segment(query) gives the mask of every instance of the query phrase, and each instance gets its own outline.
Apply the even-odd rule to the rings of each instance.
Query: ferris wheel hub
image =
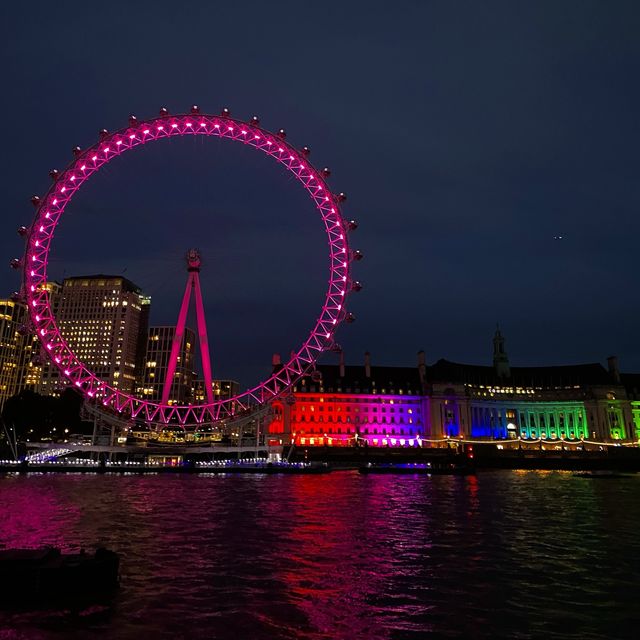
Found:
[[[193,248],[187,251],[186,258],[188,271],[199,271],[201,266],[201,255],[198,249]]]

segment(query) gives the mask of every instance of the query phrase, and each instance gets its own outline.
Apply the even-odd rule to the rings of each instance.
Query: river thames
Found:
[[[8,548],[53,545],[71,551],[103,544],[121,555],[121,589],[109,604],[77,612],[58,610],[0,612],[0,639],[115,638],[350,639],[495,638],[635,638],[640,620],[640,478],[589,479],[562,472],[484,472],[474,476],[364,476],[348,471],[315,476],[161,475],[8,475],[0,478],[0,543]]]

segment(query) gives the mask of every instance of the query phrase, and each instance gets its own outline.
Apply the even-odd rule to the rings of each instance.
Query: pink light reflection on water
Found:
[[[16,474],[2,478],[0,486],[0,499],[5,516],[0,527],[0,543],[7,548],[36,548],[46,546],[55,546],[76,551],[78,547],[69,542],[69,528],[77,525],[82,515],[80,507],[74,503],[69,504],[51,481],[54,476],[32,474],[21,476]]]
[[[62,631],[44,624],[39,613],[25,621],[0,619],[0,638],[183,638],[229,638],[265,640],[397,640],[449,637],[516,637],[528,628],[532,637],[569,637],[548,632],[553,629],[570,629],[571,636],[607,640],[612,637],[636,637],[623,632],[637,608],[638,569],[633,557],[639,527],[638,478],[603,485],[560,472],[486,472],[475,477],[404,475],[362,476],[353,471],[314,476],[160,475],[5,475],[0,478],[0,545],[17,546],[57,544],[70,549],[102,543],[122,554],[122,588],[100,634],[83,626],[76,615]],[[559,604],[556,584],[562,584],[567,595]]]

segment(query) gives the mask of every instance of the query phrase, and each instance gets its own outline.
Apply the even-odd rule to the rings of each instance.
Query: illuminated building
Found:
[[[37,391],[41,383],[43,369],[46,359],[41,353],[41,344],[36,335],[30,333],[24,336],[22,362],[22,376],[20,381],[18,391],[26,389]]]
[[[47,366],[46,359],[41,354],[41,344],[37,337],[30,329],[30,324],[26,306],[14,296],[10,299],[0,300],[0,408],[5,400],[24,389],[36,390],[40,389],[43,370]],[[47,282],[45,287],[50,296],[52,308],[56,309],[60,284],[53,282]]]
[[[432,420],[440,436],[485,438],[560,439],[627,440],[633,436],[631,407],[621,381],[616,358],[609,358],[609,370],[598,363],[544,367],[511,367],[504,346],[504,338],[498,328],[494,337],[493,367],[452,363],[442,359],[429,368],[429,392],[432,408]]]
[[[6,400],[17,392],[20,375],[19,372],[23,338],[19,330],[25,319],[25,306],[7,299],[1,299],[0,304],[0,407]]]
[[[33,373],[29,364],[33,350],[38,351],[38,343],[36,337],[27,333],[27,311],[24,304],[10,299],[0,299],[0,409],[6,400],[21,390],[27,382],[31,383]]]
[[[320,365],[314,375],[305,377],[295,386],[290,396],[274,404],[276,416],[269,429],[272,439],[281,434],[302,446],[353,446],[360,445],[383,446],[420,446],[423,439],[430,437],[430,429],[427,418],[428,400],[423,392],[424,364],[416,368],[371,366],[369,353],[366,353],[364,366],[346,366],[342,360],[339,366]]]
[[[511,367],[501,334],[498,329],[494,338],[494,366],[459,364],[442,359],[430,366],[426,365],[424,353],[419,352],[417,367],[372,367],[368,353],[363,366],[322,365],[311,375],[302,379],[287,397],[274,403],[275,417],[269,429],[272,441],[293,442],[301,446],[416,446],[439,445],[452,439],[563,440],[578,442],[582,440],[630,442],[640,439],[640,376],[620,374],[616,357],[608,358],[608,369],[598,363],[544,367]]]
[[[63,282],[56,315],[58,325],[63,336],[76,356],[100,378],[109,384],[126,392],[133,393],[141,380],[143,361],[146,343],[150,298],[143,295],[139,288],[129,280],[120,276],[95,275],[66,278]],[[49,367],[43,373],[40,389],[43,394],[58,394],[67,384],[54,367]]]
[[[161,401],[169,364],[176,326],[155,326],[149,327],[142,386],[138,388],[137,395],[152,401]],[[193,369],[195,353],[196,335],[192,329],[185,327],[181,346],[177,356],[174,379],[167,402],[171,404],[203,403],[207,401],[204,379],[199,377]],[[215,401],[231,398],[239,393],[239,383],[232,380],[212,380],[212,396]]]
[[[640,442],[640,374],[620,374],[621,381],[624,385],[630,402],[633,426],[632,433],[627,436]]]
[[[149,328],[144,366],[142,387],[137,390],[137,395],[153,401],[161,401],[163,389],[167,374],[176,326],[154,326]],[[172,404],[177,403],[184,404],[191,401],[193,396],[193,361],[196,336],[193,330],[185,327],[180,349],[177,356],[176,366],[168,402]]]
[[[565,439],[624,440],[631,437],[632,416],[624,387],[612,380],[605,368],[598,364],[549,367],[513,367],[509,379],[498,379],[491,367],[457,364],[440,359],[431,369],[430,373],[435,380],[430,387],[433,422],[439,426],[435,433],[445,437],[470,437],[482,438]]]
[[[238,382],[233,380],[214,380],[212,382],[213,397],[215,401],[228,399],[239,394],[240,386]],[[196,378],[194,373],[193,394],[194,402],[201,403],[206,401],[205,382],[203,378]]]

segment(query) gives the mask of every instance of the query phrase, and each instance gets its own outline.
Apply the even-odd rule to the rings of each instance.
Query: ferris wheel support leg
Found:
[[[175,332],[165,380],[162,395],[162,404],[167,405],[173,384],[177,364],[177,361],[185,330],[186,321],[189,305],[191,290],[194,285],[194,277],[195,273],[190,273],[188,279],[179,314]]]
[[[212,384],[212,377],[211,364],[207,333],[206,322],[200,285],[198,272],[193,273],[195,291],[196,311],[202,366],[207,402],[211,404],[214,402]]]

